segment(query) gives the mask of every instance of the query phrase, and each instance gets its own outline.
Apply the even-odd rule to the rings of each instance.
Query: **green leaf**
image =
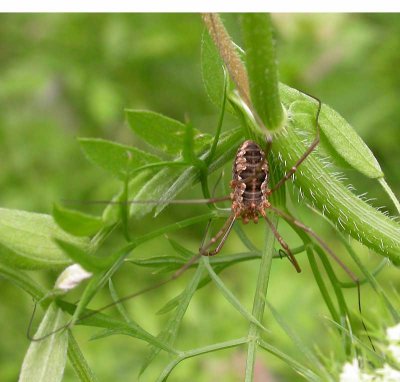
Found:
[[[259,344],[262,348],[281,359],[300,375],[304,377],[308,381],[316,382],[320,382],[321,379],[311,370],[305,366],[302,365],[297,361],[285,353],[274,347],[265,341],[259,338]]]
[[[317,151],[313,151],[301,165],[295,175],[295,184],[300,190],[300,196],[304,196],[320,210],[326,214],[329,218],[341,230],[380,254],[387,257],[396,265],[400,265],[400,225],[376,209],[356,195],[342,183],[339,175],[328,168],[330,163],[319,156]],[[286,126],[274,135],[274,142],[272,146],[272,152],[275,158],[279,158],[282,166],[287,172],[305,152],[308,147],[309,139],[304,139],[304,131],[297,124],[296,118],[288,118]],[[308,97],[294,89],[281,85],[281,94],[283,102],[287,108],[294,102]],[[265,138],[259,134],[258,139]],[[249,118],[247,123],[252,123]],[[252,130],[257,131],[256,127]],[[315,108],[315,99],[313,104]]]
[[[255,294],[253,301],[252,316],[255,318],[256,322],[262,322],[264,315],[265,306],[271,268],[274,249],[275,236],[272,230],[265,227],[265,236],[264,243],[257,281]],[[247,382],[252,381],[254,376],[256,355],[258,344],[258,339],[261,338],[260,325],[256,325],[254,321],[250,323],[248,335],[249,340],[247,352],[245,375],[245,381]],[[277,217],[273,217],[269,223],[276,228],[278,221]]]
[[[51,216],[42,214],[16,210],[0,208],[0,261],[4,262],[15,267],[34,269],[58,267],[63,267],[72,264],[70,260],[63,252],[54,241],[54,239],[59,239],[72,244],[85,251],[89,243],[87,239],[77,238],[68,234],[58,227]]]
[[[130,171],[150,163],[158,162],[160,158],[152,154],[145,152],[133,147],[122,145],[118,143],[96,138],[79,138],[79,142],[85,154],[90,161],[96,165],[109,172],[120,179],[125,180],[126,176]]]
[[[195,274],[185,289],[178,297],[178,306],[176,310],[170,319],[165,327],[161,332],[158,337],[159,338],[170,345],[174,344],[178,331],[188,307],[190,302],[196,291],[204,271],[204,264],[199,264]],[[140,371],[140,375],[141,375],[158,354],[160,350],[159,348],[153,346],[148,354]]]
[[[328,106],[323,104],[319,118],[319,125],[324,135],[337,153],[353,168],[366,176],[370,178],[379,178],[383,177],[383,173],[378,162],[371,151],[358,134],[344,118]],[[299,114],[308,114],[312,119],[312,123],[307,125],[314,127],[317,108],[317,102],[313,99],[299,92],[299,96],[304,101],[296,101],[290,104],[289,112],[291,117],[297,119]],[[304,99],[308,99],[307,103]]]
[[[80,349],[78,344],[75,339],[71,331],[69,329],[68,334],[68,358],[72,367],[74,370],[80,382],[96,382],[97,379],[93,372],[90,368]]]
[[[173,348],[159,340],[137,324],[132,321],[128,323],[108,316],[97,311],[88,309],[84,309],[79,320],[75,323],[78,325],[82,325],[107,329],[95,338],[101,338],[115,334],[122,334],[131,336],[145,341],[152,345],[157,346],[170,353],[177,353]],[[77,308],[76,305],[60,300],[57,303],[61,308],[70,314],[74,314]]]
[[[186,125],[178,121],[154,112],[133,110],[126,110],[127,119],[132,130],[147,143],[164,153],[170,154],[175,157],[181,154],[184,144],[186,129]],[[205,146],[211,142],[212,138],[210,135],[202,133],[198,130],[194,128],[193,135],[195,144],[194,145],[195,151],[203,150]]]
[[[110,264],[110,260],[106,258],[100,258],[97,256],[91,255],[86,251],[75,245],[65,241],[56,238],[56,242],[59,246],[73,262],[79,264],[88,271],[93,272],[97,272],[106,269]]]
[[[103,273],[104,274],[99,273],[94,275],[89,281],[80,297],[80,299],[74,312],[73,316],[71,320],[71,326],[76,323],[79,318],[82,317],[82,313],[86,308],[86,307],[96,294],[100,291],[102,287],[105,283],[107,278],[107,272]]]
[[[241,129],[233,129],[221,135],[213,160],[208,169],[208,173],[211,173],[221,166],[232,159],[236,152],[239,144],[243,138]],[[156,209],[156,215],[160,213],[168,204],[168,201],[174,199],[179,192],[189,185],[200,180],[200,170],[196,168],[192,167],[183,171],[180,176],[170,183],[169,187],[160,196],[160,202]],[[208,151],[200,157],[202,158],[208,156]]]
[[[22,366],[19,378],[19,382],[35,382],[39,381],[54,382],[61,381],[66,363],[68,343],[68,335],[66,331],[62,331],[53,334],[47,338],[31,343],[25,356]],[[44,317],[34,337],[39,338],[48,334],[65,324],[66,320],[66,316],[61,309],[57,308],[52,303],[48,308]]]
[[[252,314],[247,311],[239,301],[233,294],[225,285],[220,278],[219,278],[210,265],[208,258],[204,256],[201,260],[204,264],[210,276],[227,301],[245,318],[250,322],[254,324],[264,331],[268,331]]]
[[[322,211],[342,230],[370,248],[381,254],[390,258],[394,264],[400,264],[400,227],[398,223],[386,216],[356,195],[342,183],[339,176],[327,168],[327,162],[319,156],[317,152],[313,152],[302,164],[295,176],[295,183],[309,199],[313,203]],[[285,133],[276,137],[272,150],[285,164],[287,170],[304,154],[307,147],[302,141],[302,135],[298,128],[296,118],[290,118]]]
[[[131,320],[128,314],[128,313],[120,300],[120,299],[114,286],[111,277],[109,280],[109,291],[115,305],[119,312],[126,322],[131,322]]]
[[[95,234],[105,225],[101,217],[94,216],[75,211],[62,207],[57,204],[53,204],[53,217],[57,224],[65,231],[75,236],[89,236]]]
[[[278,324],[296,346],[300,352],[302,354],[308,359],[311,364],[318,368],[323,375],[326,376],[327,380],[332,380],[329,373],[319,360],[312,350],[309,349],[309,348],[293,329],[289,326],[283,318],[267,300],[266,303],[272,314],[274,318]]]
[[[272,29],[270,16],[263,13],[247,13],[242,15],[242,27],[244,44],[246,48],[246,66],[249,79],[251,99],[254,106],[259,116],[264,123],[267,129],[272,130],[276,129],[282,126],[284,116],[279,94],[278,72],[277,61],[275,51],[275,46],[272,35]]]
[[[156,179],[159,175],[159,173],[153,175],[150,171],[143,171],[129,181],[128,187],[127,191],[124,184],[122,185],[120,191],[110,200],[114,203],[119,202],[126,202],[126,198],[125,193],[126,192],[129,200],[136,198],[140,191],[144,186],[148,182],[155,177]],[[116,204],[110,204],[104,209],[102,217],[107,225],[111,225],[116,223],[120,221],[121,217],[121,206]],[[146,213],[154,207],[154,205],[143,205],[144,209],[146,209]],[[138,207],[137,205],[133,205],[128,208],[130,212],[135,206]],[[159,172],[163,172],[163,170]],[[171,169],[168,170],[172,171]]]
[[[165,314],[175,309],[179,304],[182,298],[182,294],[179,294],[171,299],[165,303],[163,307],[157,311],[157,314],[160,315]]]
[[[181,192],[187,187],[200,180],[200,170],[194,167],[190,167],[185,169],[177,168],[165,168],[152,176],[147,173],[144,173],[130,181],[128,193],[129,200],[140,200],[145,201],[150,199],[155,200],[159,200],[156,210],[156,214],[159,214],[177,194]],[[232,159],[242,138],[241,130],[236,128],[228,131],[222,134],[217,147],[216,152],[209,167],[209,173],[211,173]],[[148,204],[144,203],[132,204],[130,207],[130,215],[138,219],[148,213],[155,208],[155,204]],[[118,221],[119,215],[119,206],[111,205],[105,209],[103,217],[107,224]],[[112,200],[120,200],[121,193]],[[207,156],[208,150],[201,157],[202,159]]]

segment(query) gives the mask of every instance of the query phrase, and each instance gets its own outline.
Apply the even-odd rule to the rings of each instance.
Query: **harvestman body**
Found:
[[[232,201],[232,210],[236,217],[241,217],[244,224],[246,224],[252,219],[256,224],[260,215],[265,216],[265,209],[269,207],[268,196],[269,191],[267,188],[269,177],[268,164],[266,160],[265,155],[257,143],[247,140],[240,146],[236,155],[233,167],[233,178],[231,182],[231,187],[233,191],[230,196]]]
[[[230,199],[232,203],[231,209],[232,213],[222,228],[214,238],[204,247],[200,248],[200,254],[207,256],[214,256],[220,251],[236,219],[241,218],[243,223],[246,224],[252,220],[258,224],[259,216],[263,217],[267,222],[279,242],[286,252],[290,260],[298,272],[302,272],[295,258],[292,254],[289,248],[266,215],[266,209],[271,207],[268,197],[286,181],[296,169],[295,165],[272,190],[268,188],[269,176],[269,168],[267,159],[265,154],[258,144],[251,140],[247,140],[239,147],[233,164]],[[222,235],[222,237],[217,247],[211,251],[206,250],[218,240]]]

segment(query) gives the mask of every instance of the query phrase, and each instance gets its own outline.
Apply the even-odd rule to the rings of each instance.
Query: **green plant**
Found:
[[[67,322],[70,329],[75,324],[103,328],[94,338],[123,334],[143,340],[151,345],[142,373],[162,349],[174,357],[158,378],[164,381],[178,363],[195,356],[242,345],[247,347],[246,381],[252,381],[257,350],[261,348],[282,359],[307,380],[334,380],[338,370],[330,370],[325,360],[307,347],[274,308],[265,299],[272,259],[280,255],[274,251],[274,236],[266,229],[263,250],[257,250],[251,240],[239,229],[238,233],[248,252],[202,259],[192,266],[196,270],[182,293],[166,303],[161,312],[172,315],[158,336],[154,336],[130,318],[120,301],[117,306],[122,318],[114,318],[104,313],[88,310],[88,304],[106,283],[115,302],[119,299],[111,280],[115,273],[128,262],[170,273],[182,266],[194,253],[177,241],[169,239],[176,255],[138,259],[131,253],[140,245],[152,239],[200,222],[226,217],[226,213],[211,206],[208,212],[158,228],[141,236],[133,235],[128,226],[130,217],[141,217],[153,210],[151,205],[134,204],[128,207],[124,200],[159,200],[155,214],[160,213],[181,190],[200,181],[204,197],[209,197],[209,176],[231,160],[239,144],[246,138],[252,138],[263,144],[268,131],[274,131],[271,159],[272,177],[276,183],[296,159],[300,157],[315,134],[316,102],[305,94],[279,83],[270,22],[264,15],[243,15],[244,54],[234,46],[217,17],[208,14],[206,24],[215,43],[205,34],[203,45],[203,77],[209,96],[221,109],[219,124],[214,136],[205,134],[194,128],[191,123],[182,123],[152,112],[127,110],[127,118],[132,130],[154,149],[150,152],[108,141],[90,138],[80,139],[80,144],[90,160],[120,180],[122,189],[112,200],[122,203],[108,206],[101,217],[89,215],[55,206],[53,216],[58,225],[48,216],[18,211],[2,210],[1,244],[4,261],[0,266],[1,275],[24,289],[47,311],[35,337],[44,337]],[[326,166],[326,157],[336,165],[344,162],[368,177],[383,180],[383,175],[373,155],[352,129],[336,112],[324,105],[319,121],[324,139],[318,150],[307,159],[296,174],[295,184],[303,196],[341,230],[398,265],[400,236],[398,224],[381,213],[347,189],[333,170]],[[187,351],[178,351],[174,344],[185,313],[196,291],[212,281],[228,302],[248,321],[249,328],[246,336]],[[323,248],[305,233],[293,227],[304,244],[293,252],[306,252],[316,281],[332,317],[334,327],[343,334],[343,358],[357,352],[365,352],[368,360],[380,367],[384,360],[369,349],[353,332],[358,317],[349,309],[341,289],[342,285],[331,266]],[[52,341],[33,342],[26,357],[21,378],[28,380],[43,372],[54,381],[61,378],[67,355],[81,380],[95,380],[71,332],[51,335]],[[62,291],[45,289],[19,268],[26,267],[41,269],[70,265],[74,261],[93,274],[76,304],[68,303]],[[261,261],[251,314],[218,276],[221,271],[238,263],[257,259]],[[263,321],[266,304],[279,325],[305,356],[301,362],[275,347],[264,338],[268,326]],[[398,315],[392,303],[343,237],[339,234],[350,255],[354,258],[365,277],[382,299],[393,320],[398,322]],[[128,243],[104,258],[98,255],[102,246],[120,226]],[[225,109],[238,118],[242,126],[220,134]],[[332,300],[314,258],[315,254],[319,255],[333,289],[337,305]],[[273,203],[294,215],[289,196],[283,191],[273,198]],[[55,358],[45,364],[39,362],[47,351]],[[154,153],[158,151],[168,153],[165,159]],[[249,79],[242,63],[242,58],[246,63]],[[224,73],[224,67],[231,77],[231,82]]]

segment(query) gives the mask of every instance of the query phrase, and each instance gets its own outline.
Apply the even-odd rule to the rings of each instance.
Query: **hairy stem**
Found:
[[[257,13],[248,13],[241,16],[244,45],[246,49],[246,66],[249,78],[251,100],[260,118],[267,129],[274,130],[282,126],[284,119],[284,115],[279,94],[278,68],[272,31],[271,18],[269,14]]]

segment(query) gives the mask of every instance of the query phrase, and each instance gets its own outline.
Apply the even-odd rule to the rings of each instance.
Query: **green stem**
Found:
[[[226,349],[239,346],[246,343],[248,341],[247,338],[242,338],[220,343],[215,344],[192,350],[190,350],[183,352],[176,358],[168,364],[159,377],[158,376],[157,382],[161,382],[166,381],[168,377],[174,368],[181,362],[186,359],[200,355],[212,352]]]
[[[262,323],[265,307],[266,296],[267,292],[270,272],[274,250],[274,246],[275,236],[271,230],[266,229],[265,244],[263,249],[255,295],[254,298],[252,314],[257,320]],[[255,361],[256,359],[256,353],[260,336],[260,327],[253,323],[250,323],[248,338],[249,338],[247,356],[245,380],[247,382],[253,381]],[[272,223],[276,226],[278,219],[276,216],[271,218]]]
[[[283,109],[280,100],[279,92],[278,69],[277,60],[275,52],[275,45],[273,40],[271,19],[269,14],[257,13],[248,13],[242,15],[242,27],[244,44],[246,49],[246,66],[249,79],[251,100],[258,115],[268,130],[274,130],[282,127],[284,119]]]
[[[315,279],[317,283],[320,290],[321,294],[334,321],[341,324],[340,317],[334,306],[322,277],[317,265],[314,254],[310,244],[307,248],[307,253],[309,262]]]

